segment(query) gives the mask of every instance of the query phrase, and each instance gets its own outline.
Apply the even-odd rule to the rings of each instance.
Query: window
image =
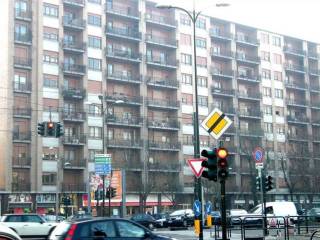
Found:
[[[197,55],[197,67],[201,67],[206,68],[207,66],[207,58],[203,57],[198,57]]]
[[[56,17],[57,19],[58,15],[58,6],[50,4],[45,3],[43,6],[43,15],[52,17]]]
[[[281,135],[284,135],[284,131],[285,133],[284,128],[283,126],[278,126],[277,129],[277,133]]]
[[[282,64],[282,58],[280,54],[278,54],[274,53],[273,56],[274,60],[273,58],[275,64]]]
[[[265,105],[264,108],[264,114],[267,115],[272,115],[272,106]]]
[[[87,238],[87,236],[101,236],[105,236],[105,238],[112,238],[112,239],[116,237],[116,231],[113,223],[114,222],[106,220],[108,221],[99,221],[84,225],[81,229],[79,233],[79,238]],[[103,240],[104,237],[102,237]],[[94,237],[97,238],[99,237]]]
[[[43,38],[47,40],[56,41],[58,41],[58,29],[52,28],[44,27],[43,32]]]
[[[196,38],[196,47],[201,48],[206,48],[206,39],[200,38]]]
[[[198,18],[196,22],[196,27],[202,29],[206,29],[206,19],[202,18]]]
[[[88,150],[89,160],[90,161],[94,161],[95,155],[96,154],[102,154],[102,151],[96,150]]]
[[[192,75],[188,74],[181,74],[181,83],[187,85],[192,85]]]
[[[282,73],[277,71],[274,71],[274,80],[278,81],[282,81]]]
[[[185,34],[180,34],[180,44],[182,45],[186,45],[191,46],[191,35]]]
[[[42,184],[45,185],[55,185],[56,183],[56,174],[54,173],[43,173],[42,178]]]
[[[97,71],[101,71],[101,59],[89,58],[88,59],[88,69],[94,70]]]
[[[263,51],[261,52],[262,58],[262,60],[270,62],[270,53],[268,52]]]
[[[272,36],[272,43],[275,47],[276,46],[280,47],[281,45],[281,41],[280,37],[274,36]]]
[[[101,0],[88,0],[88,2],[97,4],[101,4]]]
[[[101,37],[92,36],[88,36],[88,47],[96,48],[101,49]]]
[[[199,76],[197,78],[197,82],[199,87],[207,87],[208,84],[207,77]]]
[[[100,116],[101,114],[101,107],[98,106],[94,104],[90,104],[89,106],[88,113],[89,115],[96,116]]]
[[[89,137],[92,138],[101,138],[102,134],[102,128],[100,127],[89,127]]]
[[[96,26],[101,26],[101,16],[99,15],[88,14],[88,24]]]
[[[198,96],[198,100],[200,100],[198,102],[199,106],[206,107],[208,107],[208,97],[200,96]]]
[[[269,79],[271,79],[271,71],[266,69],[262,69],[262,78]]]
[[[267,87],[263,87],[263,96],[267,97],[271,97],[271,88]]]
[[[275,98],[281,98],[282,100],[283,96],[283,90],[281,89],[275,89]]]
[[[44,63],[53,64],[58,64],[58,57],[56,53],[46,52],[44,52],[43,55],[43,61]]]
[[[118,220],[116,222],[118,229],[120,237],[121,238],[140,238],[145,237],[145,233],[144,229],[130,222]]]
[[[16,72],[14,76],[14,89],[18,90],[22,89],[26,89],[27,87],[27,73],[21,72]]]
[[[45,87],[54,88],[58,88],[58,80],[57,76],[52,75],[48,75],[44,74],[43,77],[43,86]]]
[[[182,96],[181,98],[181,102],[184,104],[188,104],[187,97],[186,96]]]
[[[183,25],[191,26],[191,20],[189,16],[185,14],[180,14],[180,23]]]
[[[269,34],[263,33],[261,33],[261,42],[265,44],[269,44]]]
[[[264,124],[265,126],[265,131],[268,133],[273,133],[273,124],[271,123],[266,123]]]
[[[192,65],[192,61],[191,57],[193,57],[189,54],[181,54],[181,63],[188,65]]]

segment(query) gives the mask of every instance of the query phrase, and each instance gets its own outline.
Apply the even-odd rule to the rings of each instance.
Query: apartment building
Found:
[[[72,198],[72,209],[83,207],[88,189],[89,175],[94,172],[94,154],[103,152],[103,143],[106,152],[112,154],[112,167],[125,173],[127,213],[137,212],[142,204],[148,207],[158,207],[170,206],[176,203],[190,205],[193,201],[194,179],[186,163],[187,159],[193,157],[193,75],[192,27],[187,15],[179,11],[158,9],[155,2],[136,0],[16,0],[5,2],[1,13],[8,34],[0,40],[7,58],[1,60],[1,94],[0,151],[1,173],[0,187],[2,212],[36,211],[42,213],[63,205],[62,198],[68,196]],[[218,107],[232,119],[233,123],[221,140],[230,153],[229,162],[230,176],[227,182],[228,201],[229,205],[247,206],[254,199],[255,191],[252,187],[256,172],[251,154],[256,146],[264,147],[266,153],[267,171],[276,178],[276,191],[270,194],[270,199],[286,199],[290,196],[284,174],[291,177],[292,182],[301,177],[301,169],[308,169],[303,176],[306,181],[296,181],[294,185],[295,202],[310,196],[308,201],[319,201],[318,196],[311,198],[309,193],[317,192],[312,170],[319,166],[320,156],[320,97],[319,44],[314,43],[206,16],[200,16],[196,26],[199,114],[203,120],[213,108]],[[37,136],[37,122],[51,120],[63,123],[65,134],[60,139]],[[200,129],[200,148],[211,148],[218,145],[204,130]],[[210,198],[216,197],[215,185],[210,183],[204,190]],[[110,202],[114,209],[119,208],[122,202],[114,199]]]

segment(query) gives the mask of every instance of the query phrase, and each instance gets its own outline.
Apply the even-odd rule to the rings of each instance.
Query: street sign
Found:
[[[111,154],[95,154],[95,173],[99,175],[107,175],[111,173],[111,163],[112,159]]]
[[[201,176],[204,169],[204,167],[202,167],[202,162],[206,160],[207,159],[199,158],[197,159],[189,159],[187,160],[188,164],[190,167],[195,176],[198,178]]]
[[[201,202],[199,200],[195,200],[194,204],[193,205],[193,210],[196,217],[199,217],[201,213]]]
[[[255,159],[255,164],[256,168],[263,168],[264,152],[264,150],[260,147],[256,147],[253,152],[252,154],[253,156],[254,161]]]
[[[209,201],[208,200],[205,206],[206,211],[207,215],[210,215],[212,211],[212,203]]]
[[[221,136],[229,127],[232,123],[231,119],[226,116],[220,109],[216,108],[206,117],[206,118],[201,124],[202,127],[213,137],[217,140],[221,137]]]

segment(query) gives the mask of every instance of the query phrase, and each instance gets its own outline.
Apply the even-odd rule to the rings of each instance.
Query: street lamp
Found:
[[[193,26],[193,50],[194,64],[193,62],[194,68],[194,110],[193,117],[194,133],[194,158],[200,158],[200,152],[199,129],[199,125],[198,102],[198,92],[197,71],[197,67],[196,44],[196,22],[198,18],[202,11],[196,12],[195,9],[195,1],[193,1],[193,9],[191,12],[183,8],[177,6],[157,4],[156,7],[162,9],[175,9],[180,10],[186,13],[189,17],[192,22]],[[201,210],[202,208],[202,186],[201,178],[198,178],[196,184],[197,188],[197,192],[198,198],[201,203]],[[203,240],[203,227],[202,220],[203,222],[202,209],[199,217],[200,227],[199,240]],[[218,3],[214,5],[217,7],[226,7],[230,5],[226,3]]]

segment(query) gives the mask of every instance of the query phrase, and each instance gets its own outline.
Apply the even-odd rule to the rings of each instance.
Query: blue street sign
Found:
[[[111,173],[112,165],[111,166],[112,160],[111,154],[95,154],[95,173],[99,175],[107,175]]]
[[[212,210],[212,203],[209,201],[208,201],[205,206],[206,210],[207,215],[208,214],[211,214]]]
[[[259,150],[255,152],[255,158],[257,161],[261,161],[262,157],[263,156],[261,150],[260,152]]]
[[[193,205],[193,210],[196,217],[200,216],[201,212],[201,202],[199,200],[195,200],[194,204]]]

